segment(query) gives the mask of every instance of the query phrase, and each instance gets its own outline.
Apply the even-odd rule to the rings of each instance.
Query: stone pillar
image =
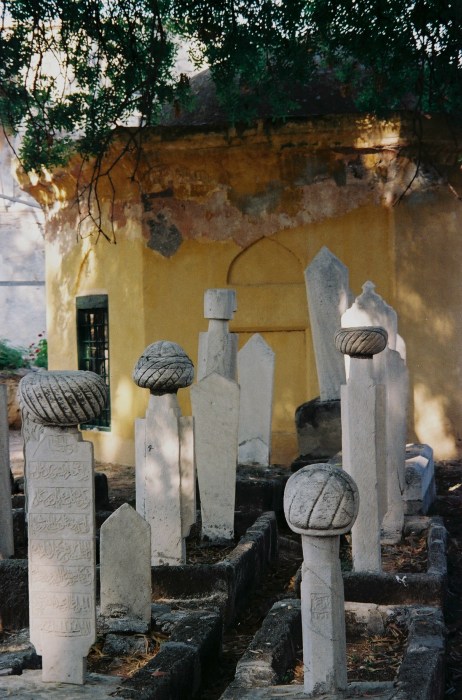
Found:
[[[193,380],[194,370],[192,362],[180,346],[168,341],[159,341],[147,347],[135,366],[132,379],[139,387],[150,389],[150,397],[145,419],[137,419],[135,425],[136,457],[136,510],[151,525],[151,562],[153,566],[164,564],[177,565],[186,562],[185,539],[195,518],[195,474],[192,420],[182,418],[177,399],[177,389],[189,386]]]
[[[301,596],[304,676],[304,692],[310,696],[341,692],[347,688],[347,666],[343,584],[339,556],[340,535],[350,530],[357,516],[359,501],[358,490],[352,478],[342,470],[327,464],[317,464],[304,467],[290,477],[287,483],[284,495],[284,511],[289,528],[302,535],[303,556]]]
[[[349,276],[348,269],[327,247],[323,247],[305,270],[305,279],[312,337],[320,392],[320,396],[299,406],[296,411],[295,417],[300,455],[321,461],[335,455],[341,448],[340,405],[340,386],[345,383],[345,368],[343,359],[336,350],[333,339],[336,331],[340,326],[341,315],[349,306],[352,294],[349,288]]]
[[[42,660],[42,677],[44,681],[83,684],[85,679],[86,656],[96,637],[95,604],[95,543],[93,449],[91,443],[83,441],[76,425],[99,416],[107,400],[107,388],[102,378],[91,372],[44,372],[28,374],[19,384],[19,395],[22,408],[28,411],[36,422],[44,426],[40,442],[30,440],[27,446],[29,508],[29,578],[30,638]]]
[[[234,516],[238,443],[239,397],[239,387],[237,383],[214,372],[191,387],[191,400],[195,424],[197,470],[201,504],[202,524],[202,537],[215,542],[232,540],[234,535]]]
[[[7,388],[5,384],[0,384],[0,559],[6,559],[14,555],[13,523],[12,512],[10,470],[9,437],[8,411]]]
[[[230,289],[207,289],[204,296],[204,317],[209,319],[208,332],[199,334],[199,344],[197,377],[199,381],[214,372],[232,380],[236,380],[237,366],[237,347],[238,335],[229,333],[228,322],[232,319],[237,308],[235,291]]]
[[[360,512],[352,530],[352,545],[353,567],[355,571],[381,571],[380,522],[377,462],[381,441],[381,435],[385,429],[384,410],[384,388],[375,384],[372,368],[372,358],[386,347],[387,335],[385,329],[378,327],[342,328],[335,335],[336,346],[340,352],[350,356],[350,372],[347,385],[342,387],[341,396],[342,422],[342,453],[343,467],[354,479],[358,487],[361,504]]]
[[[378,326],[384,327],[388,335],[388,343],[384,351],[373,357],[373,369],[376,382],[385,386],[386,401],[385,410],[386,430],[384,434],[383,457],[379,455],[378,464],[380,516],[382,525],[382,543],[391,544],[401,541],[404,522],[404,512],[403,493],[405,486],[405,461],[409,383],[408,371],[405,362],[397,348],[405,351],[404,342],[397,332],[397,315],[394,309],[385,302],[380,295],[376,293],[374,284],[368,280],[363,286],[362,294],[358,296],[353,304],[342,316],[342,327]],[[349,359],[346,355],[347,375]]]
[[[240,464],[250,465],[254,464],[266,468],[270,463],[272,406],[273,396],[275,354],[260,334],[254,334],[238,353],[238,370],[240,389],[239,427],[239,439],[238,460]]]

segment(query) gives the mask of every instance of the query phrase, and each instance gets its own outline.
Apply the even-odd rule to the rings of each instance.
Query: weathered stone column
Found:
[[[150,389],[150,397],[145,419],[137,419],[135,425],[136,457],[136,510],[151,526],[151,565],[167,564],[177,565],[185,562],[185,538],[195,520],[195,474],[193,428],[192,418],[182,418],[177,398],[177,389],[189,386],[193,380],[194,372],[193,363],[178,344],[167,341],[159,341],[147,347],[135,366],[132,379],[139,387]]]
[[[9,438],[8,413],[7,388],[5,384],[0,384],[0,559],[5,559],[13,556],[14,552],[13,524],[12,513],[10,469]]]
[[[345,690],[347,686],[347,667],[343,584],[339,556],[340,535],[350,530],[358,512],[359,499],[358,490],[353,480],[345,471],[327,464],[315,464],[301,469],[289,478],[284,495],[284,509],[287,522],[292,530],[302,535],[303,557],[301,596],[304,674],[304,690],[309,696],[313,696]]]
[[[359,515],[352,530],[352,553],[354,570],[381,571],[380,523],[380,516],[377,465],[379,451],[383,442],[381,433],[386,429],[384,405],[384,387],[375,383],[372,367],[372,357],[386,348],[387,336],[385,329],[379,327],[341,328],[335,335],[336,348],[351,359],[348,383],[342,387],[341,396],[342,432],[342,455],[343,467],[354,479],[358,487],[361,503]]]
[[[95,373],[82,371],[64,372],[35,372],[23,378],[19,385],[20,403],[44,429],[39,442],[30,440],[27,446],[29,527],[29,576],[30,638],[42,660],[42,677],[44,681],[83,684],[85,679],[86,656],[96,637],[95,606],[95,543],[93,445],[82,440],[76,424],[93,419],[101,413],[107,398],[107,389],[103,380]]]
[[[236,380],[237,366],[237,344],[238,338],[237,334],[229,333],[228,323],[233,317],[236,310],[236,294],[234,290],[228,289],[207,289],[204,295],[204,317],[209,319],[208,331],[199,334],[199,342],[197,378],[199,381],[214,372],[232,380]]]

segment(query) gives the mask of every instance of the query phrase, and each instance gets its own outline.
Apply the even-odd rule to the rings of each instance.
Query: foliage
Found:
[[[0,340],[0,370],[13,370],[22,368],[37,367],[46,369],[48,365],[48,349],[47,342],[42,333],[38,335],[38,340],[30,345],[27,350],[21,347],[12,346],[9,341],[4,339]]]
[[[24,356],[24,351],[23,349],[11,346],[6,340],[0,340],[0,370],[12,370],[28,366]]]
[[[19,154],[26,171],[63,164],[73,152],[95,160],[95,176],[89,186],[77,192],[77,199],[94,194],[98,176],[110,173],[111,166],[103,172],[102,163],[116,131],[135,124],[139,130],[129,130],[126,148],[139,148],[146,127],[158,123],[164,105],[172,102],[179,108],[188,100],[188,78],[175,72],[175,42],[187,41],[197,66],[208,65],[217,89],[217,94],[231,122],[252,120],[262,112],[278,119],[294,113],[294,86],[306,84],[315,71],[329,71],[362,110],[409,109],[418,117],[428,112],[459,113],[462,107],[462,20],[459,0],[78,0],[0,0],[0,119],[5,128],[23,133]]]
[[[39,334],[37,341],[29,345],[28,352],[26,358],[28,364],[37,367],[47,369],[48,365],[48,346],[46,338],[43,337],[43,334]]]

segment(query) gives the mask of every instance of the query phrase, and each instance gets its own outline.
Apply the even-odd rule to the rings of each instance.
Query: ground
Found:
[[[447,650],[445,698],[452,700],[462,700],[462,460],[440,462],[436,464],[437,500],[433,507],[432,513],[443,517],[448,533],[448,592],[445,616],[447,631]],[[234,675],[235,665],[271,606],[275,601],[291,593],[294,569],[300,562],[299,548],[291,545],[289,533],[284,533],[279,567],[268,575],[264,583],[254,594],[248,605],[225,635],[221,662],[209,679],[207,686],[201,691],[200,700],[217,700]],[[378,666],[395,666],[401,640],[399,630],[391,630],[389,636],[376,640],[373,647],[349,648],[349,673],[356,676],[370,670],[373,655]],[[108,477],[111,506],[117,507],[126,501],[134,505],[135,493],[134,468],[110,464],[98,464],[97,469],[104,472]],[[19,433],[13,430],[10,434],[10,443],[13,473],[16,477],[22,475],[22,446]],[[406,553],[413,566],[422,565],[418,542]],[[365,663],[357,663],[362,659],[370,660],[368,668],[364,669]],[[395,556],[392,551],[391,556],[402,557],[404,553],[397,551]],[[295,670],[295,682],[298,676]]]

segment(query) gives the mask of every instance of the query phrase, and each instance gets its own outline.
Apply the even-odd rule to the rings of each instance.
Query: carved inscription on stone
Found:
[[[31,640],[39,654],[43,656],[43,680],[59,680],[72,683],[83,683],[84,667],[83,660],[95,638],[95,576],[94,509],[92,446],[82,441],[78,432],[64,432],[58,428],[46,428],[41,443],[32,442],[28,445],[29,493],[29,571]]]

